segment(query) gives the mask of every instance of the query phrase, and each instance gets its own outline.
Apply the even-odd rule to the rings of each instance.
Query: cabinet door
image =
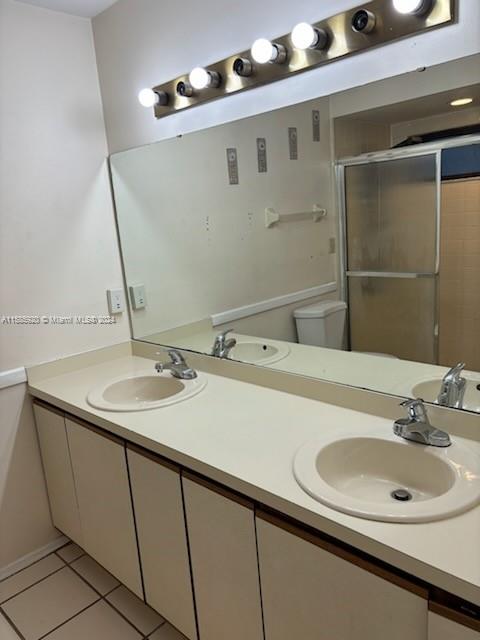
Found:
[[[254,516],[253,508],[246,502],[238,502],[201,485],[189,478],[183,477],[184,496],[200,639],[208,640],[263,640],[263,633]]]
[[[466,626],[453,621],[430,611],[428,615],[428,640],[480,640],[480,621],[472,621],[470,626]]]
[[[127,451],[133,500],[144,583],[146,602],[170,622],[188,638],[196,640],[197,636],[193,596],[183,504],[181,483],[179,471],[173,465],[163,464],[153,457],[129,448]]]
[[[63,533],[82,547],[83,545],[77,501],[66,431],[64,415],[58,411],[47,409],[35,401],[33,406],[38,435],[53,524]]]
[[[259,558],[266,640],[291,640],[296,637],[305,640],[420,640],[427,640],[427,599],[420,596],[396,585],[298,536],[296,530],[290,532],[259,517],[257,523]]]
[[[66,424],[83,533],[83,548],[88,553],[139,597],[143,598],[139,561],[124,444],[120,440],[101,434],[89,427],[67,419]]]

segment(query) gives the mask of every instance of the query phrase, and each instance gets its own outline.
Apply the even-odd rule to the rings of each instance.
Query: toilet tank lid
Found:
[[[296,309],[294,313],[294,318],[323,318],[333,313],[346,310],[347,306],[345,302],[341,301],[326,301],[322,302],[318,302],[308,306]]]

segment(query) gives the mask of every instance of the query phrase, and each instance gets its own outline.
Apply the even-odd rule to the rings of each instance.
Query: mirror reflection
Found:
[[[130,300],[134,338],[402,396],[418,397],[462,410],[480,411],[480,286],[480,55],[437,66],[121,153],[112,156],[111,165],[122,253]]]

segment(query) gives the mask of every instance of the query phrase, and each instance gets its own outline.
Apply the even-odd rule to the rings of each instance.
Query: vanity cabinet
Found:
[[[263,640],[263,628],[253,505],[246,500],[184,472],[182,479],[195,595],[200,639],[205,640]]]
[[[48,408],[35,400],[33,406],[44,472],[53,524],[63,533],[79,545],[83,546],[79,513],[66,430],[64,413]]]
[[[83,549],[139,597],[143,599],[143,593],[126,458],[125,444],[122,440],[103,432],[88,424],[71,419],[65,419],[83,536]]]
[[[197,636],[192,585],[189,562],[189,556],[179,467],[174,465],[133,446],[128,445],[127,450],[128,462],[145,591],[145,601],[163,616],[189,639],[196,640]]]
[[[383,577],[372,567],[352,554],[269,515],[260,513],[256,520],[259,552],[259,560],[266,640],[291,640],[296,637],[305,640],[403,640],[427,640],[428,593],[395,576],[391,582],[387,576]]]
[[[480,640],[480,619],[475,620],[466,618],[462,619],[463,616],[456,614],[450,615],[448,611],[442,613],[434,611],[429,611],[428,618],[428,640]]]

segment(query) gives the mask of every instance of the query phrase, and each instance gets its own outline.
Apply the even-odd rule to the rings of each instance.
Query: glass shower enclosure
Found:
[[[427,363],[436,363],[438,357],[437,293],[439,266],[439,239],[441,160],[441,151],[402,151],[368,155],[339,162],[337,166],[341,215],[341,278],[343,299],[348,303],[348,322],[349,346],[352,351],[379,353]]]

